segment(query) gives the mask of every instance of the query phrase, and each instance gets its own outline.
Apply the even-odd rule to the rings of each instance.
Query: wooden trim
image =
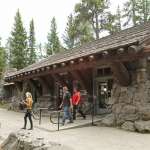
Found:
[[[28,79],[36,77],[43,76],[45,75],[58,73],[65,72],[73,70],[80,70],[88,68],[92,68],[96,66],[98,65],[96,64],[99,64],[104,65],[109,64],[113,62],[128,62],[132,61],[137,60],[140,58],[150,55],[150,49],[147,50],[146,49],[143,53],[129,54],[131,55],[127,54],[115,55],[111,56],[107,56],[107,58],[104,57],[100,59],[101,58],[96,58],[92,61],[84,61],[81,63],[82,62],[75,64],[73,64],[73,68],[71,64],[69,64],[63,67],[59,66],[56,68],[55,69],[56,65],[53,65],[54,68],[49,70],[46,70],[42,72],[37,72],[36,74],[32,74],[16,78],[15,76],[9,77],[10,79],[11,77],[10,81],[21,81],[25,79]],[[38,68],[37,70],[39,70]]]

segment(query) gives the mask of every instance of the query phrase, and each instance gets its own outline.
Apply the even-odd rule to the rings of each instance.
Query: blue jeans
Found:
[[[65,120],[68,119],[69,119],[71,123],[73,119],[72,120],[72,115],[70,109],[69,111],[69,106],[64,106],[63,110],[64,108],[64,115],[62,121],[62,123],[65,123]]]

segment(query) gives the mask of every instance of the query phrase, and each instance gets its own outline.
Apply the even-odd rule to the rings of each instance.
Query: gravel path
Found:
[[[42,131],[42,130],[36,128],[32,131],[27,130],[23,132],[31,132],[34,136],[39,137],[43,137],[47,140],[67,145],[74,148],[74,150],[150,150],[150,134],[143,134],[128,132],[113,128],[101,127],[86,127],[82,128],[73,129],[51,132]],[[10,132],[19,131],[23,124],[23,118],[24,114],[20,113],[17,113],[9,111],[2,109],[0,109],[0,123],[1,121],[0,135],[3,139],[7,137]],[[1,138],[0,137],[0,142],[2,142]],[[35,124],[38,122],[34,122]]]

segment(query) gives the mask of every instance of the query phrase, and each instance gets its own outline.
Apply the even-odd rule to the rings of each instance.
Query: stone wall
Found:
[[[107,116],[102,120],[102,124],[109,126],[117,126],[122,128],[123,129],[133,131],[146,132],[150,132],[150,81],[148,77],[148,72],[146,68],[142,67],[137,69],[136,68],[136,73],[131,73],[132,77],[132,82],[129,86],[125,87],[121,86],[116,83],[113,86],[112,92],[112,96],[109,103],[111,103],[112,107],[112,113]]]

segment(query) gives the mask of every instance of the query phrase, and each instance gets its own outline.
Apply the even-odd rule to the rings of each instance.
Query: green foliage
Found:
[[[105,23],[103,28],[107,30],[107,32],[108,30],[110,34],[114,34],[113,33],[121,31],[121,12],[119,6],[118,6],[116,14],[114,15],[109,12],[107,13],[106,18],[106,23]]]
[[[89,22],[87,21],[80,21],[78,17],[77,15],[77,17],[73,17],[72,13],[68,18],[68,21],[67,26],[65,32],[65,34],[63,38],[65,45],[66,43],[67,48],[72,48],[78,45],[80,45],[84,43],[88,42],[94,39],[93,36],[93,34],[91,26]]]
[[[20,69],[24,68],[27,64],[27,35],[21,19],[21,16],[19,10],[18,10],[16,14],[15,19],[14,27],[11,33],[10,42],[10,51],[11,49],[10,53],[11,57],[10,62],[10,66],[14,68]]]
[[[68,17],[68,20],[67,25],[65,31],[65,35],[63,35],[63,38],[64,42],[66,45],[68,49],[73,48],[75,46],[76,34],[76,28],[75,21],[72,14]]]
[[[139,24],[143,22],[148,22],[146,21],[150,20],[150,0],[128,0],[124,5],[124,15],[123,17],[127,18],[126,22],[125,22],[124,26],[129,25],[127,24],[132,23],[134,25]]]
[[[34,23],[33,18],[30,23],[29,39],[28,42],[29,40],[28,51],[28,63],[29,65],[35,63],[36,59],[36,55],[35,46],[36,48],[35,43],[36,42],[35,38]]]
[[[95,34],[97,40],[98,38],[99,40],[99,35],[102,30],[104,29],[104,25],[106,24],[106,14],[107,16],[106,10],[107,10],[109,5],[109,1],[107,0],[81,0],[81,2],[77,4],[76,3],[75,10],[75,11],[79,19],[80,20],[85,21],[89,21],[89,22],[91,25]]]
[[[5,67],[6,63],[6,55],[5,48],[1,46],[1,41],[0,43],[0,77],[1,79],[1,75]]]
[[[85,21],[83,22],[77,19],[79,18],[76,18],[76,19],[76,45],[81,45],[85,43],[93,40],[94,39],[93,35],[93,31],[91,26],[89,22],[90,21]]]
[[[47,38],[48,42],[46,46],[47,48],[47,54],[50,55],[54,54],[60,51],[61,47],[61,46],[58,35],[57,30],[56,20],[54,16],[51,22],[51,27],[50,34],[49,32]]]
[[[150,0],[138,0],[137,5],[138,6],[139,20],[140,23],[149,21],[150,19]]]

